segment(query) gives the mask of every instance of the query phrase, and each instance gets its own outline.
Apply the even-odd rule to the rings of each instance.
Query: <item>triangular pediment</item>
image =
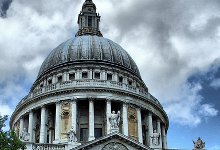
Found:
[[[135,140],[130,138],[130,137],[124,135],[119,133],[113,133],[108,135],[97,139],[86,143],[77,147],[72,149],[73,150],[107,150],[111,149],[118,150],[148,150],[152,149]]]

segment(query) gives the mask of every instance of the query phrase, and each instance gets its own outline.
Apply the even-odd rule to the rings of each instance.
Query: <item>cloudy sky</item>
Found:
[[[220,149],[220,84],[220,0],[123,0],[94,0],[101,17],[101,30],[104,36],[119,44],[129,52],[139,67],[142,77],[152,94],[159,99],[163,106],[169,117],[170,123],[168,134],[168,146],[171,148],[180,148],[191,149],[193,145],[192,141],[200,137],[206,142],[206,148],[211,149]],[[0,0],[0,91],[0,115],[11,114],[19,100],[27,94],[32,84],[35,80],[41,64],[50,51],[62,42],[74,36],[77,30],[77,16],[84,0],[14,0]]]

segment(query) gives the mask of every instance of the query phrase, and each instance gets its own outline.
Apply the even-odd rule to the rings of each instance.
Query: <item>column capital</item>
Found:
[[[110,98],[106,98],[106,102],[111,102],[113,100]]]
[[[72,102],[76,102],[78,98],[76,97],[72,97],[71,101],[72,99]]]
[[[27,112],[29,113],[33,113],[33,109],[32,109]]]
[[[128,107],[128,103],[127,102],[123,102],[123,107]]]
[[[44,104],[39,107],[43,108],[46,108],[46,104]]]
[[[137,112],[138,111],[141,111],[141,108],[140,107],[136,107]]]
[[[55,104],[61,104],[61,101],[56,101]]]
[[[157,117],[157,122],[161,122],[162,121],[158,118]]]
[[[148,111],[148,116],[152,116],[152,112]]]
[[[94,101],[95,98],[90,96],[91,97],[88,97],[89,102],[90,101]]]

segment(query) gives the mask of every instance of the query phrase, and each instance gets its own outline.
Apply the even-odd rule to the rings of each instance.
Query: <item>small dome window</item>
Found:
[[[100,79],[100,72],[95,72],[94,75],[94,79]]]
[[[48,85],[52,84],[52,79],[50,79],[46,82],[48,82]]]
[[[122,83],[123,81],[123,77],[121,75],[119,78],[119,82]]]
[[[112,80],[112,74],[108,73],[107,76],[107,80]]]
[[[69,80],[75,80],[75,73],[70,73],[69,76]]]
[[[58,76],[57,79],[57,80],[59,83],[62,82],[62,76]]]
[[[130,79],[128,82],[129,85],[132,85],[132,81]]]
[[[83,79],[87,79],[88,77],[88,73],[86,72],[82,72],[82,77]]]

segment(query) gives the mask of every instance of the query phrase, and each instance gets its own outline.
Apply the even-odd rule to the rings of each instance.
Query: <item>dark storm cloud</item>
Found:
[[[220,1],[216,0],[212,0],[208,1],[202,0],[199,1],[195,0],[148,0],[140,0],[131,2],[125,7],[115,6],[121,8],[112,15],[114,16],[111,21],[119,28],[121,38],[129,34],[133,32],[131,31],[137,30],[139,26],[145,26],[145,32],[143,29],[143,35],[146,31],[150,32],[150,36],[158,47],[158,50],[162,52],[165,58],[167,52],[172,53],[173,46],[170,42],[170,40],[173,36],[178,35],[185,36],[193,40],[215,36],[216,36],[217,30],[220,24],[220,16],[212,16],[207,19],[209,20],[204,19],[206,23],[199,30],[198,28],[192,29],[191,26],[194,20],[198,19],[199,15],[205,13],[212,11],[216,11],[217,15],[220,13]],[[178,57],[175,53],[173,58]]]
[[[6,17],[7,11],[8,10],[10,5],[12,1],[13,0],[0,0],[0,17]]]

